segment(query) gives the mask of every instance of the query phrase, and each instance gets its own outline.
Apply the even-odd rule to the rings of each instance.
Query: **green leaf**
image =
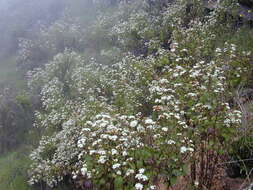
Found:
[[[117,176],[115,180],[114,181],[115,189],[122,189],[122,186],[124,182],[123,178],[120,176],[118,178]]]

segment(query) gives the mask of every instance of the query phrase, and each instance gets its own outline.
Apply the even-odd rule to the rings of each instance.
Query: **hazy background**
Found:
[[[71,31],[67,26],[75,27],[77,22],[81,24],[84,28],[92,21],[95,15],[94,9],[92,1],[86,0],[76,0],[72,1],[66,0],[0,0],[0,190],[6,190],[13,189],[26,190],[31,188],[27,186],[27,169],[29,165],[29,161],[28,156],[32,146],[38,143],[39,135],[39,131],[35,132],[31,130],[34,120],[34,111],[40,108],[40,104],[39,99],[28,93],[27,86],[27,71],[38,66],[43,66],[54,54],[65,49],[64,39],[72,39],[76,34],[63,30]],[[59,46],[53,50],[45,46],[45,40],[51,41]],[[28,50],[33,52],[23,59],[21,53]],[[23,47],[24,42],[32,42],[32,47]],[[42,29],[45,31],[42,35]],[[63,31],[60,30],[62,26]],[[34,47],[35,51],[32,51]]]

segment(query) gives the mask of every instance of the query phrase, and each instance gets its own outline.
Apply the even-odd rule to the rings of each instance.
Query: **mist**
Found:
[[[252,124],[253,70],[252,66],[253,54],[253,0],[190,1],[184,0],[44,0],[0,0],[0,190],[111,190],[134,189],[138,190],[151,189],[204,189],[231,190],[252,187],[252,151],[253,147]]]

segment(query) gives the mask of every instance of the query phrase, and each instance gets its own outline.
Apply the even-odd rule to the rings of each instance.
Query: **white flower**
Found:
[[[150,124],[150,125],[154,124],[154,121],[151,119],[146,119],[145,122],[145,124]]]
[[[83,138],[81,139],[77,142],[77,146],[80,148],[83,148],[85,144],[86,140],[86,139]]]
[[[168,83],[170,82],[166,79],[160,79],[160,83],[163,84]]]
[[[175,141],[171,140],[169,140],[168,139],[167,144],[175,144]]]
[[[114,149],[111,150],[112,155],[114,155],[118,153],[118,151]]]
[[[136,190],[142,190],[143,189],[143,185],[139,183],[135,184],[135,186]]]
[[[143,132],[145,129],[143,126],[139,125],[137,128],[138,132]]]
[[[140,170],[139,168],[139,173],[142,174],[146,171],[144,170],[146,169],[142,168]]]
[[[178,77],[180,75],[177,73],[173,73],[173,77]]]
[[[176,69],[181,70],[183,70],[183,67],[178,65],[177,64]]]
[[[100,150],[96,152],[101,155],[105,155],[106,153],[107,152],[103,150]]]
[[[198,95],[195,93],[188,93],[188,96],[192,97],[196,97]]]
[[[203,107],[208,109],[212,109],[212,106],[210,105],[204,105]]]
[[[116,164],[115,164],[111,167],[114,169],[116,169],[120,167],[122,165],[118,163]]]
[[[165,133],[166,131],[167,133],[168,129],[167,127],[163,127],[162,129]]]
[[[219,53],[223,51],[219,48],[215,48],[217,49],[215,51]]]
[[[183,59],[179,57],[178,59],[177,57],[175,61],[178,62]]]
[[[139,122],[135,120],[130,122],[130,127],[136,127],[138,123]]]
[[[128,176],[134,173],[134,170],[132,169],[128,169],[126,172],[126,176]]]
[[[143,173],[140,173],[136,175],[135,178],[139,180],[146,181],[148,180],[148,177],[147,176],[142,174]]]
[[[81,171],[82,175],[86,175],[87,171],[87,168],[83,167],[82,169],[81,167]]]
[[[115,135],[111,136],[109,136],[109,139],[113,141],[116,141],[118,137]]]
[[[98,159],[98,163],[104,164],[106,161],[106,156],[100,156],[99,161]]]
[[[122,154],[123,156],[127,156],[128,155],[127,151],[123,151]]]
[[[182,153],[185,153],[187,150],[188,149],[184,146],[183,145],[180,149],[181,154]]]
[[[109,136],[109,139],[113,141],[116,141],[118,137],[115,135],[111,136]]]

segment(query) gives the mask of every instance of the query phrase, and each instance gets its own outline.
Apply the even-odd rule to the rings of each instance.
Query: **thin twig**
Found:
[[[253,170],[253,168],[252,168],[249,173],[247,179],[246,178],[240,187],[239,190],[241,190],[246,182],[246,181],[251,174]]]
[[[247,161],[253,161],[253,159],[241,159],[243,160],[232,161],[228,162],[218,163],[217,166],[222,165],[233,163],[235,163]]]

